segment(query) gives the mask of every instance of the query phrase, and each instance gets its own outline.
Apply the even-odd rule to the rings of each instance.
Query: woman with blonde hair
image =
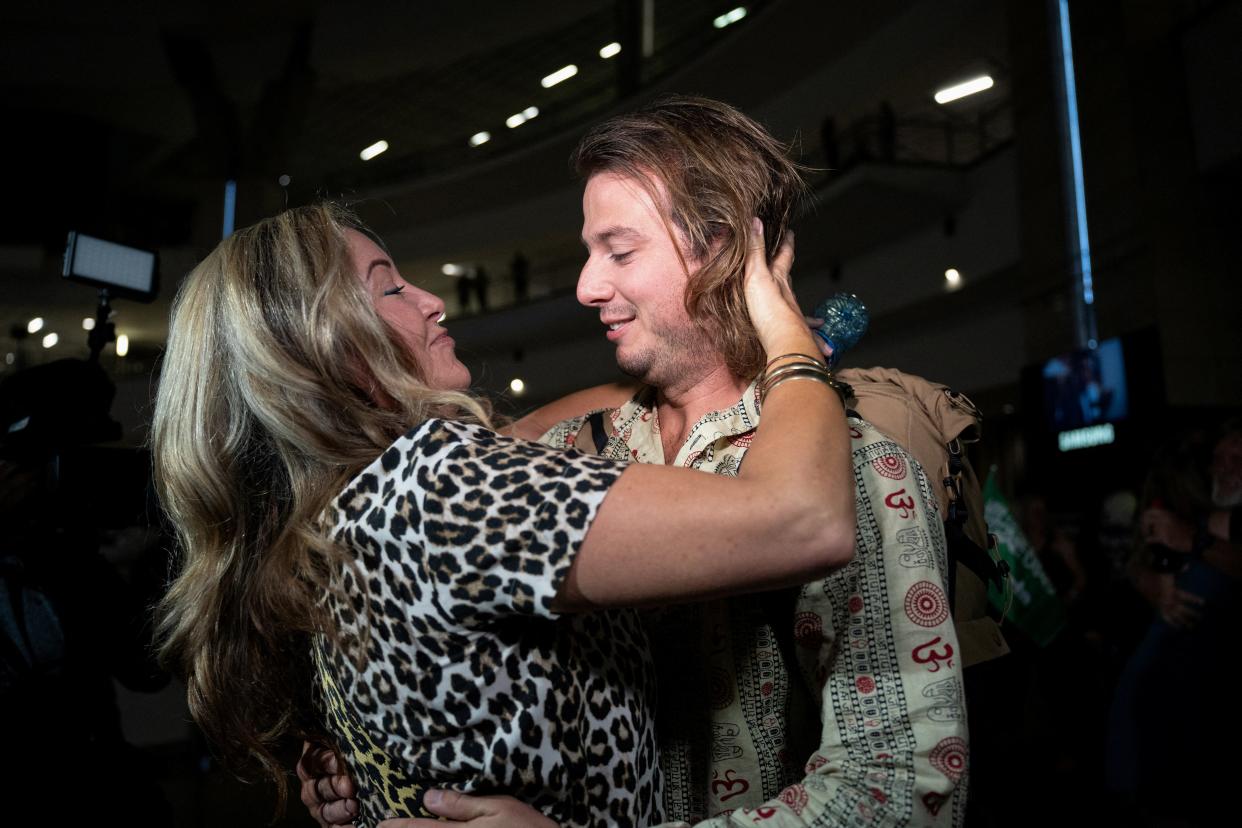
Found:
[[[312,737],[336,742],[360,788],[360,828],[389,815],[423,815],[421,792],[430,787],[515,795],[563,825],[646,825],[660,820],[660,782],[651,718],[652,676],[641,628],[627,608],[797,585],[848,562],[854,550],[854,501],[844,409],[787,286],[788,247],[768,265],[757,226],[745,267],[748,310],[768,356],[763,419],[741,475],[731,479],[662,466],[621,464],[506,437],[491,428],[488,404],[467,391],[470,379],[442,325],[442,300],[404,281],[383,246],[345,208],[326,204],[289,210],[226,238],[187,278],[175,302],[152,430],[157,484],[180,541],[180,571],[161,607],[162,654],[186,676],[191,712],[227,764],[239,771],[258,767],[285,789],[274,750],[286,737]]]

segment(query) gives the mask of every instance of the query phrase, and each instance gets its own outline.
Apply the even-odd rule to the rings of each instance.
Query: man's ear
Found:
[[[712,262],[717,261],[727,248],[733,241],[731,237],[733,233],[732,229],[727,227],[720,230],[710,239],[706,253],[701,260],[691,263],[696,270]]]

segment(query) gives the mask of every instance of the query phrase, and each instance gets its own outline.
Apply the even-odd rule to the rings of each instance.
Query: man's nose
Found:
[[[612,287],[609,281],[603,277],[593,259],[588,259],[581,270],[577,285],[576,294],[578,301],[582,304],[588,306],[606,302],[612,297]]]

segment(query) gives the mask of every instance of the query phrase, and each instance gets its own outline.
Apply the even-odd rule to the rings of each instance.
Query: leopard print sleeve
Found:
[[[445,621],[460,627],[476,627],[506,615],[552,616],[551,604],[608,490],[624,468],[620,463],[501,436],[478,425],[433,419],[410,431],[353,481],[337,501],[337,535],[363,553],[369,548],[377,558],[394,562],[385,570],[418,600],[430,602]]]
[[[551,602],[622,464],[507,438],[478,426],[434,419],[409,432],[353,479],[324,516],[347,556],[334,589],[324,597],[336,635],[317,638],[314,652],[321,712],[359,789],[358,828],[372,828],[388,815],[430,817],[422,803],[422,792],[435,786],[476,794],[507,794],[529,803],[566,828],[635,827],[660,822],[662,785],[649,702],[655,691],[645,636],[633,611],[597,612],[552,619]]]

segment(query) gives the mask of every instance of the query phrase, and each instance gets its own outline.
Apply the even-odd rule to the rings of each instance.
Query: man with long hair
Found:
[[[927,479],[907,452],[861,419],[851,419],[858,527],[855,561],[834,574],[802,588],[651,612],[646,620],[660,685],[657,728],[668,818],[710,824],[961,825],[964,816],[967,739],[959,648],[947,600],[945,540]],[[784,238],[804,185],[784,147],[757,123],[725,103],[678,96],[602,122],[583,138],[572,159],[585,184],[582,239],[589,253],[576,288],[579,302],[598,313],[621,368],[644,385],[624,404],[558,423],[541,438],[547,444],[639,462],[685,466],[720,475],[737,475],[762,411],[764,353],[746,316],[741,278],[750,216],[762,219],[770,259]],[[446,817],[488,824],[541,824],[537,812],[525,823],[503,798],[471,798],[449,793],[434,810]],[[319,812],[332,781],[307,777],[303,795],[319,818],[344,813],[344,802]],[[401,828],[424,823],[396,819],[384,825]]]

